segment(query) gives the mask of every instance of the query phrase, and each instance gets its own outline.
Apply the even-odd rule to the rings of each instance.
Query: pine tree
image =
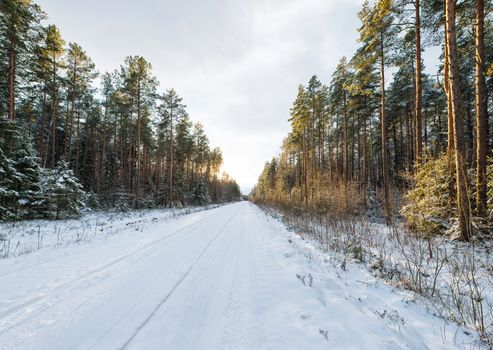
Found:
[[[380,70],[380,84],[381,92],[380,115],[381,137],[381,151],[382,177],[384,196],[384,202],[387,220],[391,219],[392,206],[391,199],[391,179],[389,161],[388,128],[385,83],[386,83],[385,72],[389,51],[391,51],[395,37],[395,30],[392,30],[393,15],[391,9],[392,2],[389,0],[379,0],[374,7],[370,7],[366,1],[360,14],[362,25],[360,29],[360,39],[364,44],[366,51],[373,53],[368,56],[369,64],[374,65],[378,65]]]
[[[44,15],[39,7],[28,0],[5,0],[0,3],[0,49],[4,54],[0,62],[0,108],[0,117],[22,122],[20,142],[12,143],[5,136],[1,157],[1,204],[6,217],[37,216],[41,213],[53,218],[71,215],[77,211],[70,201],[62,204],[69,207],[56,214],[56,200],[47,198],[47,187],[56,188],[53,178],[66,167],[74,170],[73,174],[57,175],[67,179],[74,175],[90,197],[89,204],[96,206],[103,202],[105,206],[132,207],[153,206],[157,203],[169,206],[190,202],[190,193],[195,193],[196,201],[203,202],[206,192],[214,193],[214,200],[221,201],[220,193],[225,185],[219,177],[222,158],[220,150],[210,150],[208,140],[202,127],[190,120],[180,97],[171,89],[158,98],[156,92],[158,82],[152,73],[151,63],[141,56],[128,56],[118,70],[103,75],[101,90],[95,89],[93,84],[97,74],[95,66],[88,54],[77,44],[72,42],[66,45],[56,25],[43,26]],[[40,200],[36,200],[36,175],[45,174],[40,183],[43,187]],[[29,145],[32,137],[36,139],[36,149]],[[74,195],[60,195],[59,199],[77,197]],[[39,208],[27,208],[39,204]]]
[[[16,107],[18,87],[18,73],[20,64],[24,63],[24,59],[33,48],[33,42],[35,38],[33,31],[36,31],[39,23],[44,16],[39,6],[34,4],[29,0],[2,0],[0,3],[0,46],[5,49],[5,56],[8,57],[8,78],[4,81],[8,81],[8,93],[6,98],[8,119],[14,120],[16,116]]]
[[[459,232],[462,240],[468,241],[472,233],[469,197],[467,191],[467,174],[466,153],[464,140],[463,121],[463,104],[460,85],[460,76],[459,67],[457,59],[456,24],[456,5],[455,0],[445,0],[446,8],[445,12],[447,27],[447,31],[446,35],[448,56],[448,80],[452,117],[454,136],[456,183],[457,201],[457,213],[459,224]]]
[[[475,57],[476,73],[475,109],[476,117],[477,156],[477,165],[476,170],[477,174],[476,183],[476,208],[478,215],[485,217],[487,210],[487,179],[486,174],[488,146],[488,131],[489,127],[488,118],[485,78],[485,37],[484,30],[485,4],[484,0],[476,0],[476,7],[475,42],[476,53]]]
[[[39,51],[38,62],[38,75],[44,79],[44,83],[45,93],[50,95],[50,104],[48,108],[51,112],[50,130],[51,129],[49,138],[51,142],[51,167],[55,167],[57,151],[56,146],[57,132],[57,118],[59,107],[59,90],[61,83],[60,71],[63,67],[61,60],[64,50],[64,42],[57,27],[53,25],[49,25],[46,29],[44,44]],[[44,142],[44,121],[41,122],[40,139],[41,145],[40,149],[43,166],[47,166],[49,148]],[[41,116],[44,118],[44,111]],[[45,99],[43,96],[43,106]]]
[[[344,56],[339,62],[332,77],[332,81],[330,85],[330,98],[332,114],[337,117],[342,116],[343,118],[343,174],[342,179],[346,186],[348,185],[350,178],[349,164],[350,160],[349,147],[349,106],[348,106],[350,94],[349,93],[349,89],[352,78],[349,71],[348,62]]]
[[[304,86],[300,85],[298,88],[298,94],[291,110],[291,118],[289,119],[291,123],[293,132],[293,139],[296,143],[299,151],[300,165],[300,181],[303,185],[299,200],[304,202],[306,208],[308,205],[308,199],[309,195],[308,190],[308,144],[307,137],[310,114],[308,95]]]
[[[170,89],[160,97],[161,103],[159,107],[160,113],[160,118],[161,134],[165,134],[168,141],[166,153],[167,164],[168,182],[167,184],[168,192],[166,200],[167,206],[171,206],[175,200],[173,178],[174,180],[174,136],[176,123],[179,118],[186,114],[185,110],[185,106],[182,102],[182,98],[178,96],[174,89]]]
[[[70,163],[72,156],[72,138],[74,133],[75,121],[75,116],[78,115],[78,110],[81,106],[81,101],[84,94],[90,93],[91,85],[93,81],[97,76],[94,64],[83,49],[77,43],[70,43],[66,54],[67,72],[67,100],[66,115],[64,129],[65,137],[64,135],[63,158],[65,161]]]
[[[126,58],[121,70],[121,74],[125,84],[125,89],[131,99],[135,111],[137,115],[137,137],[135,149],[133,151],[133,133],[131,129],[130,134],[131,139],[129,152],[130,156],[129,176],[130,188],[133,189],[133,173],[132,156],[136,152],[135,175],[136,173],[135,192],[138,198],[140,195],[140,187],[142,166],[141,161],[141,126],[142,112],[145,106],[149,107],[154,104],[155,91],[157,84],[157,80],[152,74],[152,65],[141,56],[130,56]],[[131,127],[133,127],[133,116],[131,119]]]

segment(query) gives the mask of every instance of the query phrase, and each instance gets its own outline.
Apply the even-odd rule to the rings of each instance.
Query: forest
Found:
[[[0,344],[12,349],[93,348],[203,348],[328,348],[493,348],[493,0],[307,0],[218,2],[148,0],[136,5],[144,11],[136,15],[133,1],[119,1],[121,13],[112,13],[88,2],[76,3],[103,22],[112,15],[112,29],[131,29],[133,37],[114,31],[124,39],[125,50],[141,52],[140,39],[161,43],[164,31],[172,33],[162,44],[161,63],[186,58],[167,72],[180,77],[172,85],[193,85],[207,103],[198,104],[204,119],[221,126],[228,163],[234,149],[237,179],[247,179],[253,164],[261,157],[258,181],[246,199],[236,181],[223,169],[223,153],[206,134],[207,127],[189,116],[185,100],[145,57],[135,54],[119,57],[108,72],[100,72],[87,50],[62,34],[35,0],[0,0],[0,283]],[[336,43],[326,56],[324,38],[350,35],[351,16],[357,23],[352,32],[359,39],[345,58]],[[279,143],[279,152],[263,164],[264,138],[279,133],[278,112],[290,130]],[[72,19],[74,3],[59,2],[49,9],[62,14],[59,25]],[[274,87],[289,73],[294,83],[292,97]],[[331,73],[317,74],[324,57],[335,58]],[[64,27],[86,32],[86,20]],[[193,93],[188,95],[189,111],[197,107]],[[106,48],[92,57],[111,56]],[[102,32],[101,42],[112,36]],[[325,31],[316,27],[330,22]]]
[[[289,115],[291,130],[282,142],[280,154],[266,162],[250,197],[256,203],[281,215],[287,225],[304,238],[314,239],[329,256],[337,256],[342,271],[350,260],[360,262],[374,275],[390,284],[419,295],[433,313],[449,321],[475,329],[490,348],[493,343],[493,312],[491,258],[491,235],[493,231],[493,163],[492,159],[493,51],[492,2],[482,0],[379,0],[374,2],[364,2],[359,13],[359,47],[351,58],[341,58],[326,86],[315,75],[304,85],[300,85]],[[426,49],[442,51],[438,62],[424,62],[423,53]],[[439,64],[435,74],[425,73],[425,64]]]
[[[283,141],[281,154],[266,163],[252,196],[255,200],[330,212],[338,211],[351,214],[360,214],[376,207],[387,222],[403,217],[410,228],[421,233],[448,234],[467,242],[477,231],[490,232],[492,223],[493,177],[490,155],[493,139],[491,116],[493,59],[493,34],[491,18],[491,2],[485,1],[381,0],[373,4],[365,2],[360,11],[359,48],[349,60],[343,56],[326,86],[314,75],[306,86],[300,85],[290,115],[291,131]],[[426,47],[441,47],[440,67],[436,74],[425,74],[422,52]]]
[[[177,207],[239,200],[241,194],[237,183],[221,170],[223,160],[220,148],[212,148],[201,123],[192,121],[181,98],[173,88],[159,91],[159,82],[153,73],[151,63],[142,56],[128,56],[116,70],[100,74],[90,56],[79,44],[65,41],[56,25],[47,24],[47,16],[38,5],[29,0],[1,0],[0,5],[0,76],[0,197],[0,220],[15,220],[35,218],[59,218],[77,216],[84,207],[125,209],[132,208]]]

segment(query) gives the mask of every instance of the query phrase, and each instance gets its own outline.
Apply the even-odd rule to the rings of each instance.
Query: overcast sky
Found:
[[[111,71],[119,66],[127,55],[142,55],[152,63],[154,73],[161,82],[160,90],[174,88],[183,98],[192,119],[203,123],[212,146],[219,146],[223,151],[224,169],[236,179],[245,194],[254,185],[265,161],[277,154],[282,139],[288,131],[289,111],[300,83],[305,84],[314,73],[324,82],[328,82],[339,59],[343,56],[351,57],[357,46],[358,11],[363,0],[105,0],[37,0],[49,17],[49,22],[58,25],[65,40],[79,43],[94,60],[100,72]]]

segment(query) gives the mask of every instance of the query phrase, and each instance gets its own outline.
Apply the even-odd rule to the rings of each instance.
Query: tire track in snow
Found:
[[[22,271],[27,270],[34,267],[38,268],[39,266],[44,265],[55,262],[59,259],[57,258],[46,260],[47,261],[38,262],[15,269],[10,269],[6,271],[0,271],[0,278]],[[136,224],[143,224],[141,225],[157,223],[146,219],[138,219],[137,221],[133,222],[126,223],[126,227],[123,227],[124,230],[129,229],[133,229]],[[80,251],[82,252],[77,252],[69,256],[69,258],[80,255],[86,253],[85,251]],[[210,208],[212,209],[207,209],[191,213],[194,214],[215,209],[217,208]],[[168,222],[169,217],[163,217],[165,218],[158,219],[158,221]],[[213,215],[208,215],[204,220],[211,217]],[[187,214],[183,216],[191,215]],[[177,217],[180,218],[180,216]]]
[[[21,304],[4,311],[0,315],[0,321],[5,321],[4,319],[22,311],[51,297],[61,294],[66,290],[91,277],[123,262],[128,259],[144,251],[145,251],[159,243],[174,237],[183,232],[188,235],[196,231],[192,230],[198,226],[203,225],[204,221],[215,216],[209,216],[194,223],[181,228],[167,235],[149,243],[95,270],[90,271],[76,278],[66,282],[56,287],[46,294],[29,300]],[[38,315],[57,304],[51,304],[29,313],[28,317],[0,331],[0,335],[2,335],[8,331],[27,321],[30,317]]]
[[[121,347],[118,348],[118,350],[126,350],[133,340],[140,332],[149,322],[159,310],[169,299],[185,279],[204,255],[208,251],[211,246],[219,237],[225,230],[229,224],[236,216],[239,210],[239,208],[226,222],[219,231],[209,242],[199,255],[194,261],[188,269],[183,275],[175,284],[162,300],[158,304],[143,322],[136,328],[134,332]]]

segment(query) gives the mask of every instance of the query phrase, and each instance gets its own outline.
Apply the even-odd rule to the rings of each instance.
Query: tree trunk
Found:
[[[170,155],[169,162],[169,194],[168,198],[169,202],[169,206],[171,206],[173,202],[173,111],[171,108],[170,119],[170,140],[169,151]]]
[[[75,161],[76,165],[75,167],[77,176],[79,173],[79,164],[80,138],[80,112],[78,112],[77,115],[77,135],[76,142]]]
[[[456,4],[455,0],[446,0],[447,44],[448,42],[449,82],[449,89],[451,102],[454,134],[455,148],[456,182],[457,204],[457,212],[459,224],[460,236],[462,240],[468,241],[472,232],[470,213],[470,204],[467,189],[467,177],[466,156],[464,139],[463,120],[463,105],[460,86],[460,77],[457,59],[456,36],[456,26],[455,22],[456,18]]]
[[[106,109],[105,111],[104,123],[103,128],[102,143],[102,147],[99,158],[98,167],[98,171],[96,174],[97,179],[98,191],[99,192],[101,184],[101,179],[103,178],[104,164],[104,160],[106,156],[107,148],[109,148],[110,144],[109,143],[109,129],[108,124],[106,118]]]
[[[65,138],[64,151],[64,160],[70,162],[71,156],[71,142],[73,126],[74,115],[75,107],[75,95],[70,98],[71,107],[70,112],[70,127],[66,133],[68,133],[68,137]],[[77,65],[77,61],[75,57],[74,62],[74,64],[72,74],[72,85],[75,90],[76,79]],[[67,118],[69,118],[68,115]]]
[[[476,7],[475,45],[476,49],[476,82],[475,105],[476,120],[477,164],[476,193],[476,208],[479,216],[485,216],[487,209],[487,179],[486,174],[488,143],[488,125],[487,102],[485,91],[485,78],[484,73],[485,62],[484,39],[484,0],[476,0]]]
[[[422,80],[421,76],[422,74],[421,51],[421,32],[420,9],[420,0],[415,0],[415,29],[416,51],[416,59],[415,66],[416,64],[415,75],[415,158],[416,156],[415,162],[417,166],[422,155],[423,146],[422,137]]]
[[[412,156],[412,150],[411,129],[410,131],[411,124],[409,119],[408,107],[404,112],[405,119],[406,139],[406,171],[410,173],[412,170],[412,165],[413,161]]]
[[[306,132],[307,131],[303,130],[303,171],[304,191],[304,197],[305,209],[308,205],[308,158],[307,153],[308,153],[307,149]]]
[[[133,164],[132,166],[133,158],[133,126],[133,112],[134,100],[132,97],[130,115],[129,134],[129,138],[128,159],[128,189],[130,193],[133,193],[133,187],[132,170]]]
[[[16,66],[15,57],[16,40],[15,33],[15,29],[12,30],[14,31],[11,35],[9,50],[9,83],[8,110],[8,119],[12,121],[15,120],[15,64]]]
[[[385,210],[388,223],[391,219],[391,209],[390,176],[389,172],[388,159],[388,152],[386,110],[385,87],[385,73],[384,71],[385,67],[384,44],[384,35],[382,31],[380,34],[380,47],[381,81],[381,136],[382,158],[382,175],[384,192]]]
[[[51,165],[53,169],[56,165],[56,129],[57,107],[57,97],[56,74],[57,70],[56,63],[56,58],[53,54],[53,75],[52,108],[51,134],[52,149],[51,156]]]
[[[365,208],[367,204],[368,188],[368,167],[367,146],[367,125],[366,116],[363,116],[363,170],[363,182],[364,198]]]
[[[120,182],[120,186],[124,186],[125,181],[124,183],[125,178],[124,177],[125,169],[123,143],[124,145],[124,130],[123,119],[123,115],[120,111],[120,132],[119,143],[120,153],[119,160]]]
[[[68,148],[67,161],[70,162],[71,162],[72,158],[72,138],[74,127],[75,117],[74,119],[75,111],[75,103],[72,103],[70,114],[70,125],[68,141]]]
[[[343,96],[344,119],[344,157],[343,174],[344,183],[346,187],[346,191],[348,186],[349,178],[349,161],[348,130],[348,122],[347,99],[346,92],[344,89]]]
[[[141,94],[140,79],[138,83],[137,100],[137,148],[136,146],[137,153],[136,176],[136,191],[137,199],[140,195],[139,190],[140,192],[141,163],[140,165],[141,159],[141,154],[140,150],[141,140],[141,123],[140,96]]]
[[[43,166],[45,162],[45,144],[44,140],[45,136],[45,125],[44,127],[45,120],[46,98],[46,92],[43,92],[43,99],[41,109],[41,116],[39,134],[39,144],[40,162]]]
[[[66,111],[65,116],[64,135],[63,152],[63,158],[66,163],[67,160],[67,146],[69,130],[69,126],[70,106],[70,101],[67,101]]]
[[[449,55],[448,30],[448,22],[445,20],[445,32],[444,73],[444,85],[447,98],[447,165],[449,173],[449,181],[448,185],[449,199],[449,206],[452,207],[456,196],[455,192],[456,190],[454,186],[455,166],[453,162],[455,150],[455,142],[453,118],[452,103],[450,88],[450,83],[449,72],[450,68]]]

